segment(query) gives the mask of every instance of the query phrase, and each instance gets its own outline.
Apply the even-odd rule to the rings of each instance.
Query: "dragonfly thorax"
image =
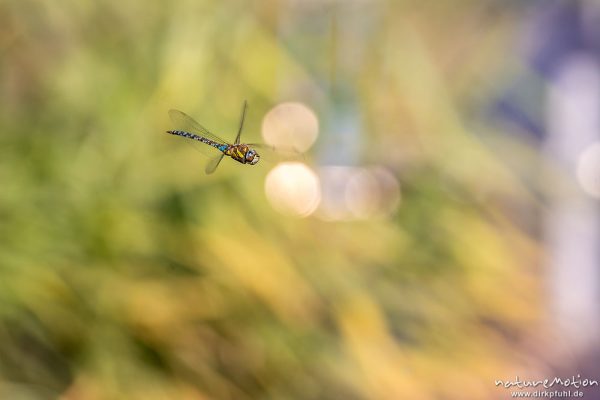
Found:
[[[260,157],[255,150],[250,148],[247,144],[237,144],[233,145],[230,145],[228,149],[224,153],[229,156],[233,159],[243,164],[249,164],[254,165],[259,162]]]

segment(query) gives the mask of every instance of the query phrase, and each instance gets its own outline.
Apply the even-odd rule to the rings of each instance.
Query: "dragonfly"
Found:
[[[211,147],[203,146],[204,150],[208,149],[211,151],[203,151],[211,157],[205,168],[206,174],[212,174],[226,155],[234,160],[244,164],[255,165],[260,161],[260,156],[256,150],[257,144],[248,144],[240,143],[248,102],[244,101],[241,117],[237,134],[234,143],[230,143],[215,135],[201,125],[188,115],[181,111],[173,109],[168,112],[171,119],[177,126],[179,130],[168,130],[167,133],[187,138],[198,141]],[[218,153],[211,149],[216,149]]]

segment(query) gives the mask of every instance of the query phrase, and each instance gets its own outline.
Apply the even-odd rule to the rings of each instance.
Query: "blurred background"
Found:
[[[578,376],[600,379],[599,351],[600,135],[600,5],[594,1],[549,1],[463,0],[451,2],[362,0],[178,1],[79,1],[8,0],[0,2],[0,399],[504,399],[511,395],[493,381]],[[249,167],[225,158],[214,175],[203,174],[207,159],[181,138],[166,134],[169,108],[182,109],[219,136],[233,140],[244,98],[250,103],[242,140],[296,148],[305,154],[299,160],[266,160]]]

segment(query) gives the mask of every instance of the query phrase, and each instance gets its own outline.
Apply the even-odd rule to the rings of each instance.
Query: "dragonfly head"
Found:
[[[253,165],[257,164],[260,158],[259,154],[253,149],[249,149],[251,150],[248,150],[245,157],[246,159],[246,163]]]

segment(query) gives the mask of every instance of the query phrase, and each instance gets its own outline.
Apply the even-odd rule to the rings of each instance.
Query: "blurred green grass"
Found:
[[[518,20],[518,8],[495,13],[492,2],[463,1],[450,5],[383,2],[377,5],[381,21],[368,36],[363,63],[350,73],[331,63],[341,32],[313,33],[308,18],[322,12],[325,27],[344,6],[299,5],[300,15],[286,11],[286,2],[121,2],[106,0],[94,3],[26,1],[0,3],[0,97],[0,353],[0,398],[129,399],[330,399],[477,399],[492,396],[494,379],[519,358],[517,347],[541,317],[535,241],[515,224],[505,204],[531,205],[531,196],[485,146],[473,138],[464,115],[471,99],[485,97],[509,70],[503,54]],[[262,189],[267,167],[249,169],[225,163],[214,177],[203,175],[203,157],[163,132],[169,127],[166,110],[179,107],[220,133],[234,129],[241,100],[249,99],[248,138],[259,138],[261,118],[289,87],[298,87],[323,121],[336,94],[326,81],[340,69],[352,81],[365,115],[365,159],[391,165],[402,186],[402,206],[392,218],[354,222],[331,222],[283,217],[270,208]],[[399,148],[403,158],[396,165],[374,144],[390,140]]]

